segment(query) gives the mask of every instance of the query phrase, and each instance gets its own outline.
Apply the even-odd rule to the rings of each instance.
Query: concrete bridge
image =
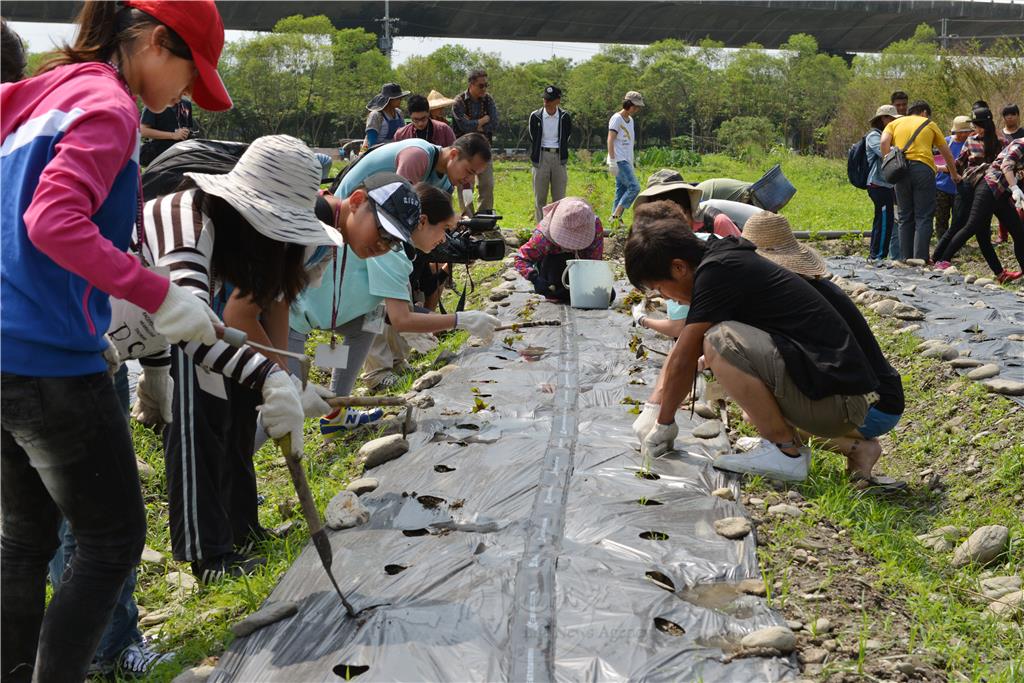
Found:
[[[430,1],[391,0],[390,15],[397,18],[397,34],[407,36],[610,43],[648,43],[671,37],[693,42],[709,37],[736,48],[755,41],[769,48],[781,45],[792,33],[814,34],[823,50],[834,53],[873,52],[913,34],[917,24],[928,23],[949,37],[950,47],[969,39],[988,44],[1001,37],[1024,37],[1024,3],[934,0],[758,0],[653,2],[645,0],[619,0],[615,2],[572,2],[520,0]],[[384,1],[325,1],[254,2],[247,0],[222,0],[218,2],[227,29],[270,30],[279,18],[296,14],[329,16],[337,27],[362,27],[377,33],[384,10]],[[8,20],[66,22],[73,17],[80,3],[68,1],[7,0],[2,9]]]

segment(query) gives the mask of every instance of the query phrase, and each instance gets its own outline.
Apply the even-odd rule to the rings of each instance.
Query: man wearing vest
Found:
[[[529,132],[531,139],[531,156],[534,192],[535,196],[535,219],[538,223],[543,216],[543,207],[550,203],[563,199],[566,195],[567,177],[568,141],[572,131],[571,115],[560,108],[561,90],[553,85],[548,85],[543,92],[544,106],[531,113],[529,120]],[[550,201],[547,197],[550,189]]]
[[[499,121],[498,113],[494,100],[488,92],[489,82],[487,71],[476,67],[468,73],[468,89],[456,97],[453,105],[452,126],[457,138],[476,133],[481,134],[491,143]],[[479,201],[477,207],[477,213],[493,212],[494,207],[493,193],[494,189],[493,165],[489,161],[484,170],[477,174]]]

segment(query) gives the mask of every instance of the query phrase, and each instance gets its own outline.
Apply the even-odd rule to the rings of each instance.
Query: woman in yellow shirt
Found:
[[[941,130],[934,122],[929,121],[931,109],[927,102],[917,100],[908,110],[908,114],[893,120],[885,127],[880,142],[880,148],[883,158],[894,144],[902,149],[908,162],[908,171],[904,178],[895,184],[896,195],[899,211],[899,240],[902,253],[893,256],[901,259],[916,258],[927,261],[936,205],[935,182],[936,169],[933,150],[937,148],[945,160],[954,183],[959,182],[960,176],[955,170],[955,161]],[[914,133],[924,124],[912,143],[908,145]]]

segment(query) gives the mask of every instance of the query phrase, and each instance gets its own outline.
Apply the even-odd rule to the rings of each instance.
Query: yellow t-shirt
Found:
[[[892,135],[894,145],[902,148],[908,161],[917,161],[927,164],[934,172],[936,168],[932,149],[939,147],[940,142],[944,142],[943,134],[937,125],[932,121],[920,132],[910,147],[904,148],[907,142],[918,128],[926,119],[920,116],[908,115],[894,120],[887,125],[884,132]]]

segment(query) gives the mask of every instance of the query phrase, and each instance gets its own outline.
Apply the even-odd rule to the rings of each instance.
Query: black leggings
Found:
[[[980,249],[987,263],[994,274],[999,275],[1003,272],[1003,267],[991,243],[991,217],[996,216],[1013,238],[1015,255],[1020,266],[1024,265],[1024,232],[1019,215],[1013,205],[1010,194],[1007,190],[1001,197],[996,198],[988,184],[982,181],[976,188],[967,223],[949,242],[941,254],[936,253],[934,260],[948,261],[957,253],[972,236],[976,238]]]

